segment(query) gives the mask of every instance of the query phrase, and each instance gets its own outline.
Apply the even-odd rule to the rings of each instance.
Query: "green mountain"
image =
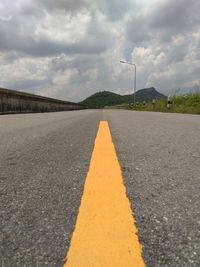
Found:
[[[91,108],[101,108],[106,106],[110,106],[119,104],[124,103],[124,99],[122,95],[116,94],[112,92],[107,91],[103,91],[94,94],[87,98],[83,101],[81,103]]]
[[[117,105],[125,103],[133,103],[134,101],[134,94],[128,95],[124,95],[124,96],[111,92],[107,91],[103,91],[94,94],[79,103],[83,104],[91,108],[102,108],[106,106],[110,106]],[[154,88],[153,87],[151,88],[147,88],[139,90],[136,92],[135,97],[137,102],[148,101],[146,102],[151,101],[155,98],[156,99],[166,98],[166,96],[160,93]]]

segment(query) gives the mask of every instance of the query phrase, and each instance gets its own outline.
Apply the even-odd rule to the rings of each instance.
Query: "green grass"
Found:
[[[200,114],[200,92],[197,93],[191,93],[187,95],[183,96],[175,96],[171,98],[173,105],[172,103],[172,107],[169,111],[167,108],[167,100],[163,99],[157,100],[156,104],[154,108],[151,102],[147,102],[145,107],[144,108],[141,102],[138,107],[134,107],[127,104],[123,104],[111,107],[113,108],[122,109],[132,110],[145,111],[168,112],[177,113]]]

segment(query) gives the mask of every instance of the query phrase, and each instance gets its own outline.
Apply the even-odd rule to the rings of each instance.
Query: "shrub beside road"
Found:
[[[156,100],[156,103],[154,107],[151,102],[147,102],[144,106],[143,103],[138,103],[138,104],[135,108],[132,103],[132,105],[125,104],[113,106],[112,108],[126,109],[130,110],[147,111],[166,112],[181,113],[196,114],[200,114],[200,92],[196,93],[191,93],[187,95],[179,96],[174,96],[171,98],[172,104],[171,110],[167,108],[167,100],[165,99],[160,99]]]

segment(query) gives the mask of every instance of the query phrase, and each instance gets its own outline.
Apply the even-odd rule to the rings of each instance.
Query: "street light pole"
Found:
[[[136,69],[136,64],[131,62],[123,61],[125,60],[120,60],[120,63],[123,63],[134,66],[135,73],[134,78],[134,105],[135,107],[136,95],[136,71],[137,67]]]

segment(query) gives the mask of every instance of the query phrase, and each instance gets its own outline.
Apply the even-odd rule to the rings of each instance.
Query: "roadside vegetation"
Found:
[[[146,102],[145,106],[141,101],[135,108],[133,105],[124,104],[118,105],[113,106],[112,108],[125,109],[129,110],[148,111],[164,112],[181,113],[196,114],[200,114],[200,92],[196,92],[198,93],[191,93],[186,95],[180,96],[174,96],[171,98],[172,104],[172,106],[169,110],[167,107],[167,99],[158,99],[156,102],[155,106],[153,106],[152,102]]]

